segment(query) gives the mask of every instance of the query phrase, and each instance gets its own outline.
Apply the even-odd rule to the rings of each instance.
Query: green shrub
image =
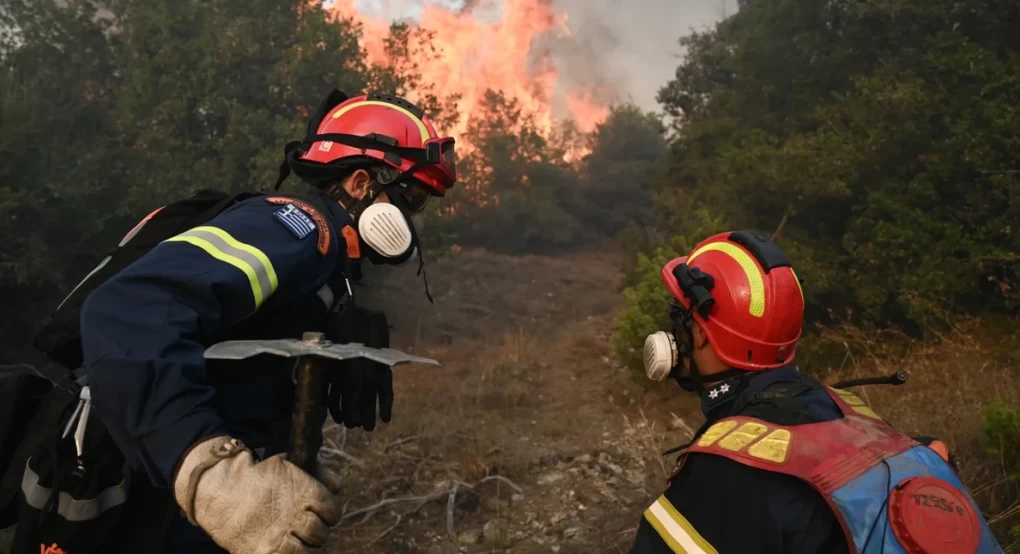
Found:
[[[651,252],[639,252],[625,270],[625,281],[628,285],[622,290],[628,306],[619,314],[617,321],[617,331],[614,337],[614,348],[621,361],[627,366],[637,371],[642,371],[641,353],[646,336],[657,331],[668,329],[667,311],[670,294],[661,279],[661,272],[664,265],[672,259],[689,253],[698,242],[724,229],[725,225],[721,219],[712,218],[705,210],[689,213],[688,226],[689,232],[682,236],[674,236],[663,246],[656,248]]]
[[[984,414],[985,418],[984,427],[988,453],[1001,461],[1010,480],[1015,483],[1020,479],[1020,411],[1017,407],[1009,406],[1000,400],[994,400],[985,407]],[[1020,541],[1020,523],[1016,523],[1010,530],[1010,534],[1014,540]]]
[[[1002,460],[1008,470],[1020,477],[1020,409],[1008,406],[1000,400],[994,400],[985,407],[985,425],[984,430],[988,443],[988,449],[989,453]]]

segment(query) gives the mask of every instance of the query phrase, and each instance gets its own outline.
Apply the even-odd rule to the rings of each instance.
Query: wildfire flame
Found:
[[[532,115],[539,129],[547,133],[552,130],[558,120],[573,119],[580,131],[590,131],[607,116],[608,107],[592,90],[561,82],[553,58],[538,43],[542,37],[553,35],[563,39],[571,38],[566,13],[556,14],[549,0],[503,0],[502,19],[494,22],[481,21],[473,9],[478,2],[467,2],[459,12],[430,2],[424,5],[417,27],[432,32],[433,59],[417,68],[424,82],[434,87],[432,92],[441,98],[459,93],[458,109],[461,114],[452,128],[441,130],[456,136],[465,131],[470,116],[483,101],[487,90],[502,91],[507,98],[516,99],[524,112]],[[388,65],[392,63],[384,45],[391,22],[382,18],[372,17],[358,11],[353,0],[337,0],[329,7],[338,16],[353,19],[363,25],[362,45],[373,64]]]

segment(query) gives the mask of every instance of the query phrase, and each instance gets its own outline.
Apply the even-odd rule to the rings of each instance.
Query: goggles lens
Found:
[[[439,167],[451,181],[456,181],[457,176],[456,161],[455,139],[448,137],[442,138],[432,139],[426,142],[425,146],[427,157],[429,163]]]

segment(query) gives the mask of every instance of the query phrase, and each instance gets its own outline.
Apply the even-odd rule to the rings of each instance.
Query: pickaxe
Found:
[[[343,360],[357,358],[365,358],[391,366],[409,363],[418,363],[441,366],[437,360],[414,356],[389,348],[372,348],[359,343],[336,344],[324,339],[323,333],[305,332],[301,339],[253,340],[231,341],[215,344],[206,349],[204,355],[205,359],[245,359],[261,354],[267,354],[284,357],[296,357],[296,384],[287,458],[311,475],[315,475],[317,456],[321,443],[321,425],[326,415],[327,374],[321,364],[326,359]]]

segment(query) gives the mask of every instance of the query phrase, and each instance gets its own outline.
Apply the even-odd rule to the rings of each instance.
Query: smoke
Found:
[[[567,96],[579,97],[577,91],[584,91],[580,97],[592,106],[631,101],[646,110],[657,110],[656,93],[673,75],[680,61],[678,39],[694,30],[704,29],[736,10],[736,0],[537,0],[537,3],[551,5],[556,14],[565,15],[565,22],[532,44],[531,62],[537,68],[551,61],[557,70],[558,113],[563,113]],[[426,3],[441,6],[453,13],[466,13],[480,21],[496,21],[501,20],[503,0],[355,0],[356,9],[362,13],[391,20],[419,19]]]
[[[647,110],[657,110],[656,93],[673,75],[680,62],[678,39],[694,30],[704,29],[735,10],[735,0],[630,0],[554,0],[553,4],[558,12],[567,14],[568,35],[550,39],[548,46],[560,72],[562,86],[591,90],[595,100],[603,102],[632,102]]]

